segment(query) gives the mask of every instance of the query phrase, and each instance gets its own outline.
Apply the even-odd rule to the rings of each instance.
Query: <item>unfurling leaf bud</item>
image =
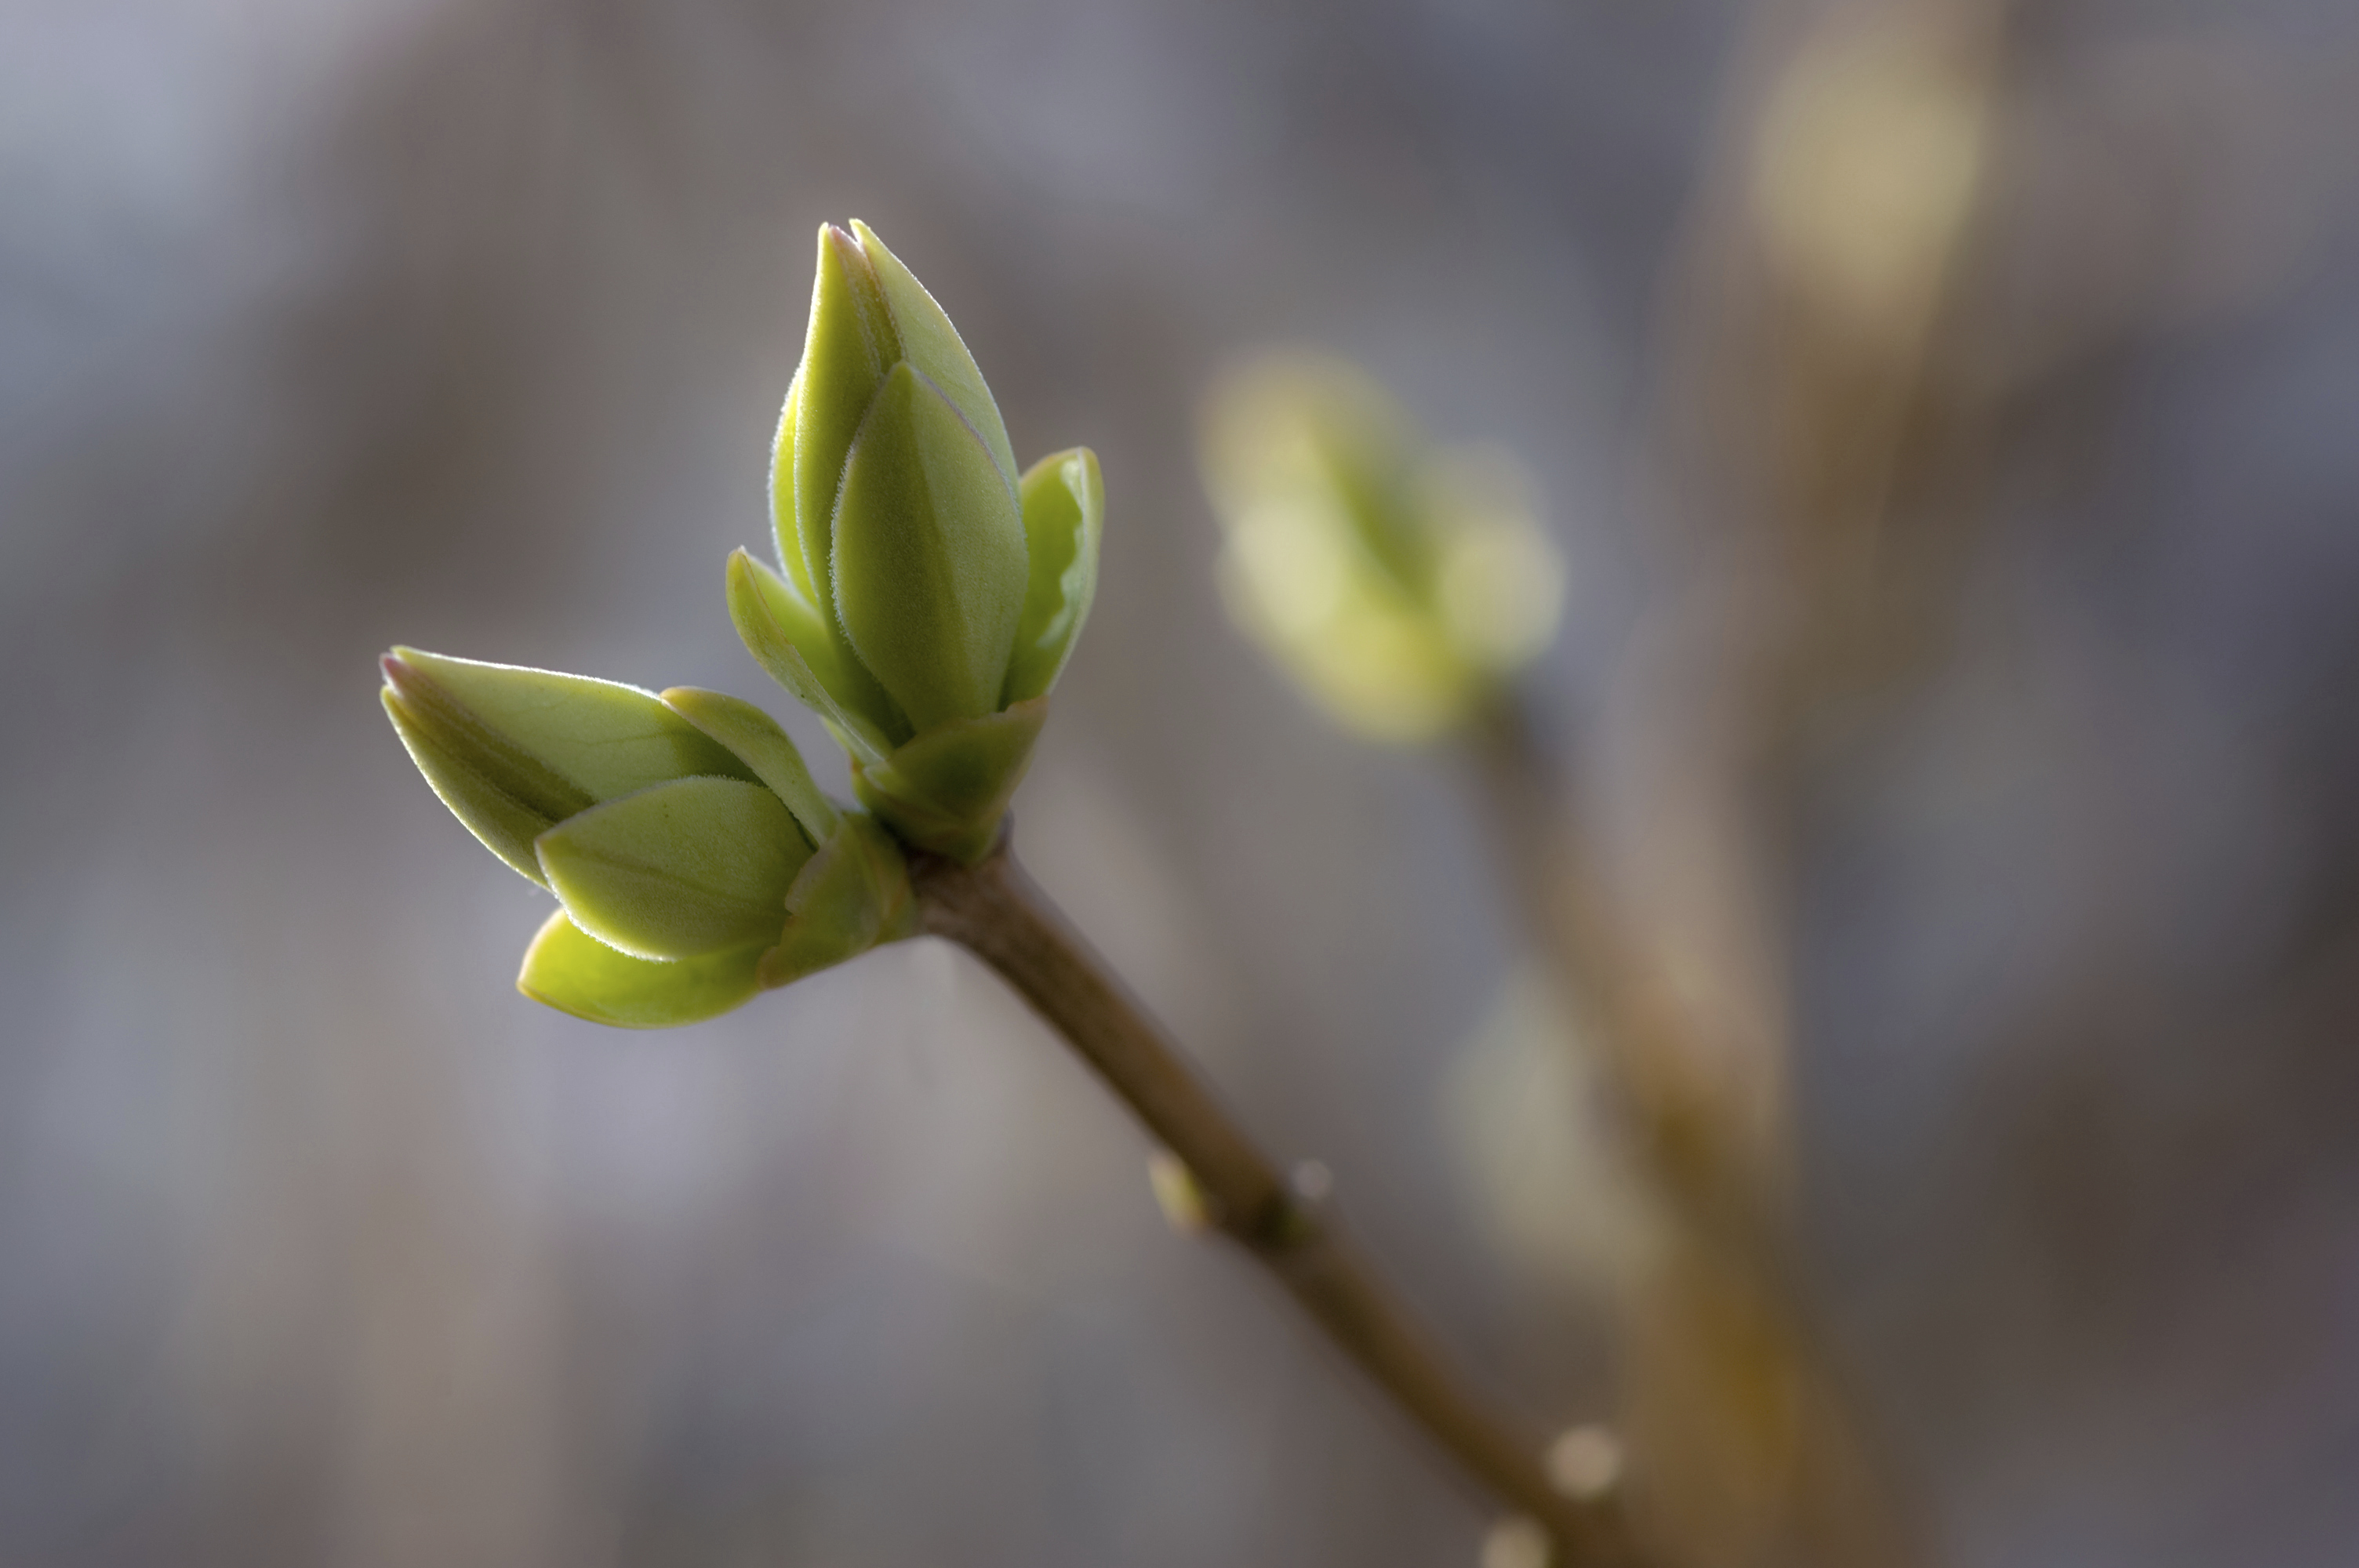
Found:
[[[410,755],[446,805],[495,853],[531,881],[548,885],[533,846],[539,834],[583,810],[654,784],[701,774],[756,780],[752,768],[649,693],[628,686],[571,675],[453,658],[399,646],[382,657],[384,705]]]
[[[1404,741],[1429,739],[1468,719],[1488,687],[1542,651],[1557,629],[1565,577],[1561,557],[1536,521],[1518,470],[1502,453],[1430,449],[1383,389],[1351,365],[1317,357],[1278,356],[1245,368],[1218,384],[1205,407],[1202,449],[1204,479],[1228,535],[1220,579],[1232,616],[1322,706],[1348,726],[1377,739]]]
[[[452,812],[505,860],[557,894],[562,905],[529,947],[517,985],[528,996],[594,1022],[658,1028],[713,1016],[774,987],[915,931],[914,909],[899,847],[864,815],[840,810],[817,789],[792,742],[766,713],[734,697],[683,687],[658,696],[613,683],[397,649],[384,659],[386,707],[411,755]]]
[[[727,574],[731,618],[758,662],[825,721],[851,757],[856,793],[901,839],[970,862],[988,853],[1045,716],[1045,701],[1084,622],[1094,588],[1104,498],[1094,456],[1081,449],[1050,456],[1019,477],[1002,419],[975,363],[941,308],[870,230],[854,221],[850,231],[823,227],[804,356],[787,396],[771,476],[774,527],[783,575],[737,552]]]

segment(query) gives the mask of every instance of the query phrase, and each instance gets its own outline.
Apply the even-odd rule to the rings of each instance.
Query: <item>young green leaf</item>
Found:
[[[542,835],[535,843],[547,881],[580,928],[627,954],[651,959],[687,959],[775,940],[785,920],[784,895],[812,850],[784,804],[767,787],[723,778],[694,778],[660,784],[582,813]]]
[[[447,657],[401,646],[383,657],[385,707],[413,759],[453,814],[504,860],[537,882],[543,879],[531,845],[547,827],[596,804],[665,781],[701,773],[755,779],[749,766],[647,693],[636,687],[577,676]]]
[[[517,980],[518,990],[533,1000],[591,1022],[625,1028],[655,1029],[683,1025],[723,1014],[751,999],[761,989],[757,972],[763,948],[754,945],[728,953],[673,962],[654,961],[629,956],[583,933],[560,910],[550,915],[527,951]]]
[[[935,384],[963,416],[992,454],[994,462],[1011,483],[1017,470],[1005,424],[982,373],[951,321],[927,289],[865,223],[854,219],[850,226],[870,265],[890,309],[901,355]]]
[[[1024,474],[1019,489],[1029,557],[1028,585],[1003,699],[1014,703],[1044,695],[1052,687],[1086,619],[1094,594],[1103,527],[1103,485],[1096,458],[1087,448],[1078,448],[1043,459]]]
[[[874,678],[853,659],[829,664],[824,674],[805,654],[808,647],[828,660],[833,652],[812,608],[799,600],[788,583],[741,548],[729,557],[726,599],[731,618],[745,647],[764,668],[796,697],[827,719],[854,754],[878,761],[909,733],[908,722]]]
[[[848,452],[860,424],[887,372],[903,355],[879,282],[857,240],[842,230],[825,224],[820,230],[812,305],[798,383],[791,452],[796,536],[807,571],[799,576],[817,598],[823,598],[831,554],[830,531],[838,488]]]
[[[920,733],[939,723],[996,712],[1027,589],[1027,548],[1013,486],[959,411],[929,379],[905,361],[889,373],[853,447],[838,503],[832,572],[838,613],[854,650]]]
[[[829,596],[816,589],[810,579],[799,529],[794,467],[795,436],[799,421],[802,379],[799,367],[789,384],[773,442],[770,491],[774,546],[778,559],[804,601],[823,602]]]

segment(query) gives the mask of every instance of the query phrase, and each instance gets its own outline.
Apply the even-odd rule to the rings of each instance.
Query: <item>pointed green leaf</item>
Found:
[[[824,224],[820,231],[813,299],[799,379],[792,460],[797,535],[813,599],[822,600],[830,559],[831,519],[849,449],[870,403],[887,372],[903,355],[884,295],[860,243],[842,230]]]
[[[672,1027],[702,1021],[734,1010],[758,993],[761,946],[748,946],[731,953],[675,962],[654,961],[628,956],[581,932],[560,909],[548,919],[527,951],[517,980],[518,990],[529,998],[590,1022],[619,1027],[647,1029]]]
[[[974,360],[945,312],[919,280],[865,224],[854,219],[850,225],[873,269],[892,315],[902,355],[936,384],[983,439],[999,470],[1012,482],[1017,473],[1014,455],[1000,413]]]
[[[930,381],[904,361],[890,372],[854,443],[839,503],[833,568],[838,612],[854,650],[920,733],[939,723],[996,712],[1027,584],[1027,551],[1014,490],[960,413]]]
[[[718,774],[753,780],[752,770],[642,688],[586,676],[455,658],[397,646],[386,661],[387,678],[405,700],[429,720],[498,755],[499,763],[537,764],[597,800],[610,799],[664,780],[699,774]]]
[[[674,687],[660,693],[662,699],[706,734],[745,760],[788,808],[812,845],[821,844],[836,828],[840,814],[816,784],[792,741],[771,716],[754,704],[725,694],[696,688]]]
[[[386,708],[422,773],[460,820],[506,862],[537,881],[543,880],[530,845],[538,833],[591,806],[668,780],[701,773],[755,779],[747,765],[642,689],[588,677],[459,659],[399,646],[383,658]]]
[[[784,923],[784,894],[812,850],[784,805],[768,788],[730,778],[692,778],[661,784],[585,811],[541,835],[535,843],[544,874],[578,927],[627,954],[653,959],[685,959],[775,941]]]
[[[882,765],[870,767],[854,759],[853,782],[858,796],[907,843],[969,863],[981,860],[995,842],[1009,803],[1028,767],[1031,752],[1048,713],[1047,698],[1034,698],[1015,704],[1000,713],[936,727],[897,750]]]
[[[727,594],[730,616],[745,645],[764,668],[807,707],[821,714],[849,752],[880,759],[910,732],[907,721],[873,677],[851,659],[839,662],[811,608],[796,598],[790,584],[742,549],[732,554],[728,566]],[[827,660],[828,674],[823,679],[804,653],[807,646]]]
[[[557,820],[537,806],[495,784],[484,773],[462,761],[461,754],[437,742],[435,734],[419,722],[397,691],[389,684],[381,692],[384,706],[408,753],[439,798],[477,838],[510,866],[538,882],[544,881],[532,849],[533,840]]]
[[[774,439],[770,481],[770,499],[774,547],[780,563],[806,602],[821,602],[826,596],[814,589],[803,555],[797,518],[793,453],[802,381],[799,367],[789,384]]]
[[[1045,695],[1053,686],[1087,617],[1096,585],[1103,513],[1103,487],[1097,460],[1087,448],[1078,448],[1040,460],[1024,476],[1018,487],[1029,555],[1029,582],[1003,699],[1012,703]]]

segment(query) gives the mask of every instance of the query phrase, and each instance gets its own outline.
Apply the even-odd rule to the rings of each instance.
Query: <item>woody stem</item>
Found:
[[[1461,1383],[1407,1311],[1328,1217],[1298,1197],[1152,1022],[1009,855],[1004,842],[976,867],[921,853],[910,861],[925,930],[962,945],[1003,979],[1069,1044],[1157,1140],[1186,1166],[1204,1197],[1212,1223],[1277,1281],[1319,1327],[1426,1436],[1500,1501],[1538,1521],[1557,1540],[1560,1568],[1641,1568],[1644,1562],[1612,1506],[1577,1504],[1552,1488],[1538,1459],[1538,1445]]]

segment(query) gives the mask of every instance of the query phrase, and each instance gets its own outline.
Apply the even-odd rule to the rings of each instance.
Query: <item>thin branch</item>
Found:
[[[927,931],[959,943],[1000,975],[1089,1065],[1162,1145],[1185,1164],[1204,1195],[1213,1223],[1282,1283],[1319,1326],[1430,1439],[1500,1500],[1538,1521],[1557,1539],[1560,1568],[1639,1568],[1644,1562],[1612,1505],[1578,1505],[1551,1487],[1533,1443],[1463,1387],[1400,1305],[1329,1219],[1297,1195],[1178,1055],[1174,1047],[1014,861],[1005,845],[971,870],[939,857],[913,856],[912,870]]]

